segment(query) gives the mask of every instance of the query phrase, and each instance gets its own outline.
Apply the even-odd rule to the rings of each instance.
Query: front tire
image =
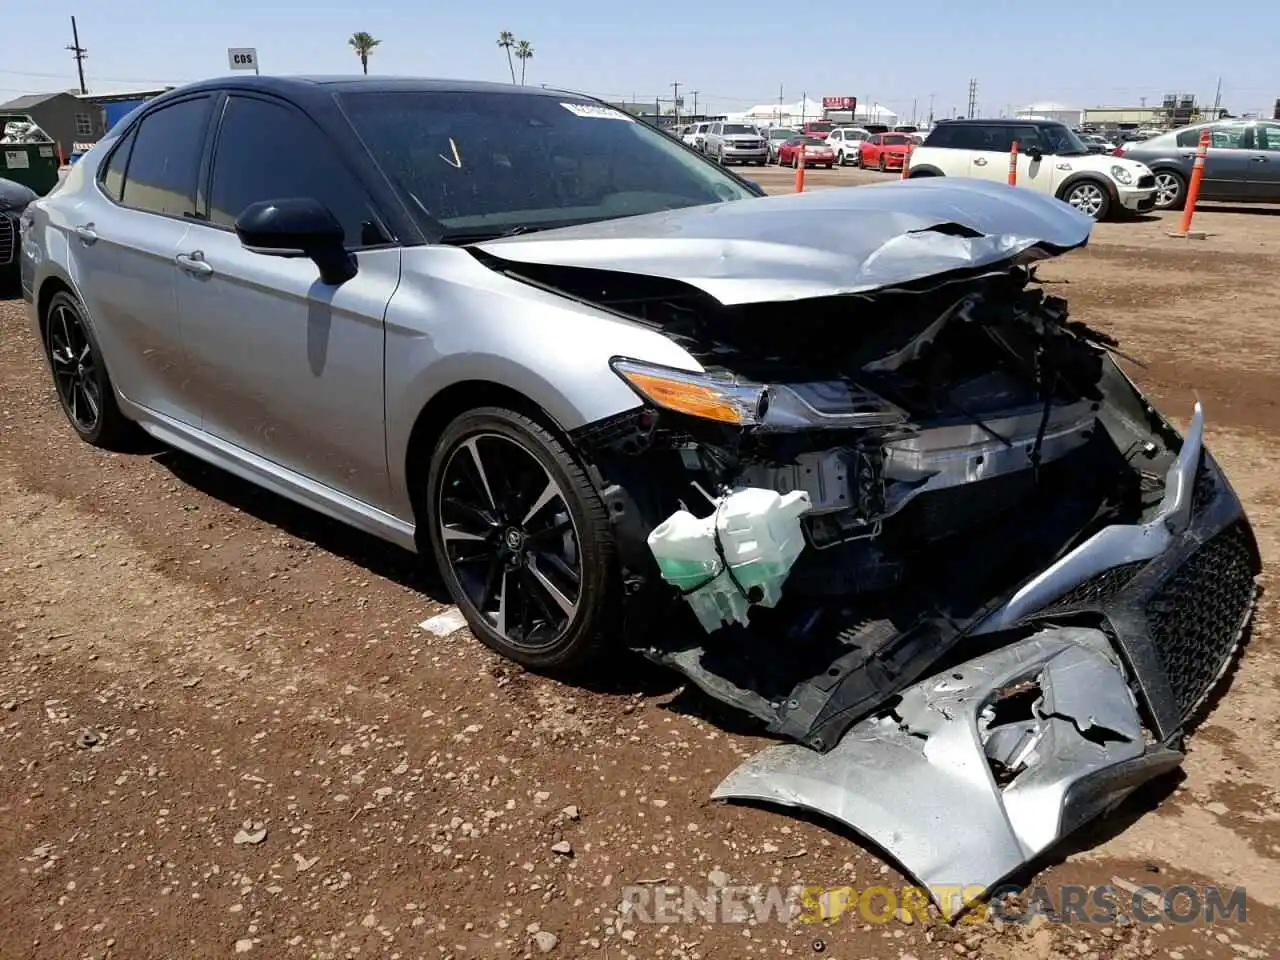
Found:
[[[886,155],[882,152],[879,156],[878,161],[878,171],[882,173],[887,171]]]
[[[1093,180],[1081,180],[1067,188],[1062,195],[1062,199],[1070,205],[1099,222],[1107,218],[1111,206],[1110,197],[1105,186]]]
[[[66,291],[58,291],[50,300],[44,319],[44,345],[59,402],[69,422],[82,440],[96,447],[114,450],[125,449],[138,433],[136,426],[120,411],[101,350],[77,300]]]
[[[483,407],[461,414],[443,431],[431,459],[426,503],[432,553],[446,585],[476,638],[496,652],[534,671],[566,670],[584,663],[612,630],[619,608],[614,536],[605,508],[585,471],[558,437],[536,420],[504,407]]]

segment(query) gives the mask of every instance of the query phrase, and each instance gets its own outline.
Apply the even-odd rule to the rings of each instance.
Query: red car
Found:
[[[858,167],[874,167],[880,171],[901,170],[907,158],[909,150],[916,145],[910,135],[902,133],[887,133],[876,135],[861,143],[858,156]]]
[[[835,162],[835,153],[832,147],[823,140],[813,136],[796,136],[782,143],[778,149],[778,164],[795,167],[799,166],[800,149],[803,145],[804,167],[822,166],[832,170]]]
[[[826,139],[830,133],[835,127],[835,123],[828,121],[810,121],[804,123],[802,127],[802,133],[807,136],[814,137],[820,139]]]

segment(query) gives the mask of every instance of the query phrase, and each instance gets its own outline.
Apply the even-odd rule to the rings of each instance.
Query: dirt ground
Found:
[[[1280,947],[1280,643],[1274,598],[1264,593],[1252,638],[1225,694],[1195,733],[1181,776],[1153,786],[1044,863],[1029,880],[1051,891],[1060,883],[1217,884],[1247,888],[1247,919],[1209,925],[980,924],[951,928],[906,917],[875,925],[847,915],[836,924],[710,922],[644,923],[619,916],[624,886],[899,885],[908,882],[847,834],[773,811],[711,803],[708,793],[738,762],[765,745],[663,672],[619,662],[588,689],[525,674],[490,655],[463,631],[442,639],[415,626],[445,609],[410,558],[172,452],[106,455],[77,442],[58,409],[20,300],[0,301],[0,907],[0,958],[392,957],[823,958],[1173,958],[1272,957]],[[1208,240],[1171,240],[1168,218],[1099,225],[1089,247],[1041,269],[1082,319],[1110,331],[1148,365],[1133,372],[1175,416],[1186,417],[1196,394],[1205,404],[1211,446],[1249,507],[1268,565],[1280,559],[1280,376],[1277,372],[1280,226],[1277,210],[1205,210],[1196,217]],[[812,188],[867,182],[875,174],[811,172]],[[748,171],[772,189],[789,189],[791,172]]]

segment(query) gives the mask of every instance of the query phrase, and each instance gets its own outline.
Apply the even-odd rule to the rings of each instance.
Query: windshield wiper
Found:
[[[514,236],[548,229],[552,227],[535,225],[519,224],[505,228],[479,227],[463,227],[446,230],[439,240],[443,243],[476,242]]]

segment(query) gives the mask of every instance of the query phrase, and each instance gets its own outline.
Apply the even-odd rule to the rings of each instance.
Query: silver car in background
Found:
[[[1068,304],[1036,283],[1032,264],[1085,246],[1093,222],[1052,197],[974,179],[938,178],[774,196],[600,100],[542,88],[401,79],[240,77],[179,87],[139,108],[72,167],[62,188],[27,205],[21,240],[21,286],[64,413],[83,441],[125,447],[136,430],[311,508],[430,558],[477,640],[533,670],[587,669],[591,652],[624,647],[669,667],[784,740],[730,774],[715,796],[770,801],[824,813],[879,843],[937,895],[958,877],[988,889],[1140,784],[1180,763],[1183,733],[1232,661],[1252,612],[1260,558],[1237,495],[1205,446],[1199,404],[1183,437],[1155,410],[1111,357],[1115,342],[1069,317]]]
[[[768,162],[769,153],[767,141],[758,128],[749,124],[718,121],[711,124],[706,134],[703,150],[706,155],[724,166],[733,163],[764,165]]]

